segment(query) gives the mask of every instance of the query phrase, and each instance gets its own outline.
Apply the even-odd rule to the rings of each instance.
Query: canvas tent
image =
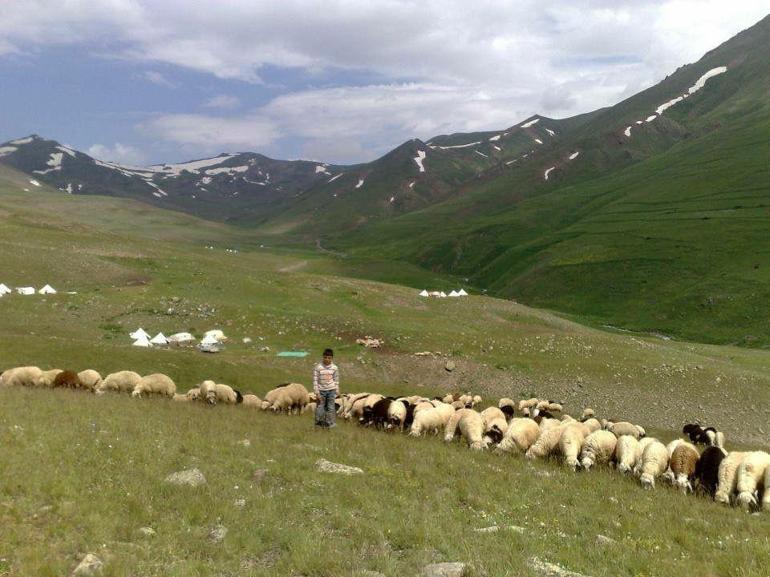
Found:
[[[438,296],[441,298],[446,298],[447,296],[447,294],[443,291],[441,291]]]
[[[23,295],[34,295],[35,291],[34,287],[18,287],[16,290],[18,294]]]
[[[210,345],[219,344],[220,341],[210,334],[207,334],[202,340],[200,344],[203,345]]]
[[[142,338],[146,339],[144,340],[149,340],[151,336],[146,332],[145,332],[143,328],[139,328],[138,330],[130,334],[129,337],[135,340]]]
[[[461,295],[454,290],[453,290],[447,295],[450,297],[457,297]]]
[[[468,294],[465,290],[461,288],[458,292],[457,295],[458,296],[468,296]]]
[[[224,334],[222,330],[215,329],[207,331],[204,335],[204,342],[208,338],[213,338],[217,342],[223,342],[227,340],[227,338]]]
[[[427,297],[430,296],[427,290],[423,289],[419,294],[419,296],[423,297]]]
[[[47,284],[45,286],[41,288],[38,292],[38,294],[56,294],[57,292],[51,285]]]
[[[162,332],[160,332],[154,337],[150,340],[150,343],[154,345],[167,345],[168,341],[166,337],[164,336]]]
[[[146,335],[139,335],[134,342],[133,345],[134,346],[147,348],[152,346]]]
[[[187,332],[181,332],[172,335],[166,339],[168,342],[178,344],[190,343],[195,341],[193,335]]]
[[[10,288],[4,284],[0,283],[0,296],[4,295],[9,294],[12,292]]]

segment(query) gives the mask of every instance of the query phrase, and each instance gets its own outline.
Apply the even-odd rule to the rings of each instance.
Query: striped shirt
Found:
[[[313,372],[313,385],[314,391],[317,395],[321,391],[339,390],[339,374],[338,367],[333,363],[325,366],[321,361],[315,365]]]

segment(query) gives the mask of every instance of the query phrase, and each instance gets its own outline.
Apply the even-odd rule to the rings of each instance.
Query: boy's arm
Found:
[[[319,373],[317,365],[315,365],[313,371],[313,389],[315,394],[317,398],[320,398],[320,395],[318,385],[318,381]]]
[[[339,394],[339,369],[335,368],[333,376],[334,383],[336,388],[337,394]]]

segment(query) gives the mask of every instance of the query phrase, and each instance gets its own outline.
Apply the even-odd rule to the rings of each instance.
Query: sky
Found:
[[[697,61],[703,54],[768,15],[769,1],[743,0],[497,0],[281,0],[0,0],[0,142],[37,132],[104,160],[139,165],[203,158],[225,152],[252,151],[283,159],[303,158],[341,164],[371,161],[412,137],[507,128],[534,114],[562,118],[612,105],[656,83],[682,65]]]

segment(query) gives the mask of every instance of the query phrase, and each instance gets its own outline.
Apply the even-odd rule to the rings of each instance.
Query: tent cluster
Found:
[[[57,294],[57,292],[51,285],[47,284],[38,290],[33,287],[17,287],[15,290],[18,295],[33,295],[37,293],[42,295]],[[6,295],[14,293],[12,289],[3,283],[0,283],[0,298]]]
[[[148,348],[155,346],[180,345],[190,344],[196,341],[195,337],[191,333],[185,332],[177,333],[167,337],[161,332],[153,337],[142,328],[129,334],[129,336],[133,341],[133,346]],[[215,329],[206,332],[201,340],[200,345],[206,347],[221,344],[228,339],[220,329]]]
[[[420,297],[433,297],[437,298],[458,297],[468,296],[468,293],[462,288],[457,291],[453,290],[448,294],[443,291],[432,291],[422,290],[419,294]]]

